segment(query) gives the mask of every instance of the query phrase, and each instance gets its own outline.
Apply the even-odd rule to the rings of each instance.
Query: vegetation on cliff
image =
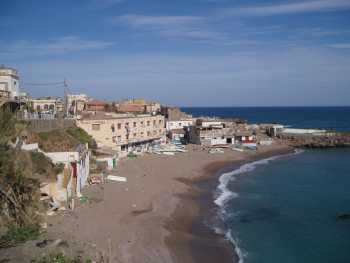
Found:
[[[3,247],[11,245],[21,240],[26,239],[25,236],[33,236],[31,235],[21,235],[29,229],[36,229],[41,220],[40,212],[42,209],[40,201],[39,180],[25,176],[24,169],[24,165],[21,159],[21,151],[15,147],[10,146],[21,134],[25,128],[25,124],[16,120],[11,113],[2,110],[0,113],[0,233],[2,237],[0,241],[0,246]],[[7,231],[6,234],[2,235]]]
[[[76,127],[72,127],[67,129],[55,130],[47,132],[32,133],[28,134],[28,142],[33,143],[38,143],[40,149],[46,152],[65,151],[70,151],[74,150],[77,145],[81,143],[88,143],[89,147],[92,148],[96,145],[93,138],[80,128]]]

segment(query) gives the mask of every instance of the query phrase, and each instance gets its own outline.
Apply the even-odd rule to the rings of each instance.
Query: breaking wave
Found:
[[[214,203],[220,208],[219,213],[220,218],[224,221],[225,215],[226,214],[225,210],[225,206],[229,200],[233,199],[238,197],[238,194],[232,191],[228,187],[229,183],[235,181],[237,175],[250,172],[256,169],[257,166],[262,165],[268,164],[270,162],[282,157],[299,154],[303,152],[303,150],[296,149],[294,153],[290,154],[278,155],[268,158],[241,165],[240,167],[230,172],[224,173],[219,177],[219,184],[216,190]],[[235,251],[239,258],[239,263],[243,263],[243,260],[246,255],[239,247],[238,242],[233,236],[231,230],[225,231],[221,229],[215,228],[215,232],[219,234],[224,234],[227,239],[234,245]]]

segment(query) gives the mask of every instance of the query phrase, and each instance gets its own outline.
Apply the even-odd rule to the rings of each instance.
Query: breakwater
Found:
[[[278,137],[281,140],[286,144],[294,147],[309,148],[327,148],[346,147],[350,147],[350,132],[331,132],[333,133],[315,134],[279,134]]]

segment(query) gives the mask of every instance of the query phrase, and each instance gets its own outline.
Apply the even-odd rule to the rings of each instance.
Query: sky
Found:
[[[62,0],[58,1],[30,0],[2,1],[0,11],[0,63],[18,69],[21,77],[21,88],[32,96],[64,96],[63,85],[37,85],[67,81],[70,93],[85,93],[94,98],[116,101],[128,98],[143,98],[177,106],[336,106],[350,105],[350,0],[150,0]]]

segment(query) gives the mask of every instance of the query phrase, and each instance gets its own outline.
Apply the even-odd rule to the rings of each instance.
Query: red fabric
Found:
[[[77,164],[75,163],[71,163],[71,165],[73,169],[73,177],[76,178],[77,176]]]

